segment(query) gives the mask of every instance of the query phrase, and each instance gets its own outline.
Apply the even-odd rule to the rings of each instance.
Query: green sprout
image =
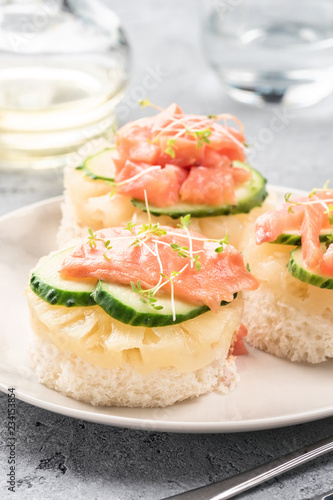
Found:
[[[195,137],[197,141],[196,145],[197,149],[198,149],[204,145],[205,143],[208,144],[210,143],[209,138],[212,132],[211,129],[207,128],[199,131],[193,131],[195,132],[190,131],[190,134],[194,136]]]
[[[142,303],[150,305],[154,310],[162,310],[163,306],[156,305],[157,299],[154,297],[155,287],[151,289],[143,290],[140,281],[138,280],[136,286],[132,281],[130,282],[132,290],[136,293],[142,296],[139,299]]]
[[[217,252],[218,254],[223,252],[225,245],[228,245],[229,243],[229,239],[228,241],[229,235],[228,237],[228,232],[227,232],[224,238],[218,241],[219,245],[215,250],[216,254]]]
[[[150,99],[148,98],[144,99],[146,100],[139,100],[138,103],[142,108],[144,108],[151,105]]]
[[[93,232],[91,228],[89,228],[88,231],[89,233],[88,240],[90,248],[92,249],[96,247],[97,235],[97,234]]]
[[[163,151],[167,154],[172,158],[175,158],[176,154],[175,149],[174,143],[175,145],[175,140],[176,139],[172,138],[167,141],[167,148]]]
[[[112,249],[112,245],[110,244],[110,240],[105,240],[103,244],[106,249],[105,254],[104,252],[103,257],[107,260],[111,260],[111,256],[110,258],[107,254],[109,250],[110,251]]]
[[[177,224],[177,227],[181,229],[184,229],[188,227],[191,223],[191,216],[192,215],[188,214],[187,215],[180,217],[180,224]]]

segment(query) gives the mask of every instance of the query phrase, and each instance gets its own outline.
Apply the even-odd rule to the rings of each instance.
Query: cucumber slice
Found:
[[[291,231],[289,232],[281,233],[276,240],[275,240],[269,243],[279,244],[290,245],[296,246],[301,245],[301,236],[299,232],[295,231]],[[329,240],[333,235],[333,229],[324,229],[326,230],[322,230],[319,237],[321,242],[324,242]]]
[[[96,154],[89,157],[84,161],[83,165],[78,166],[76,170],[82,170],[86,176],[94,180],[101,180],[113,183],[115,175],[115,169],[114,164],[112,158],[112,153],[114,150],[114,148],[107,148],[102,151]]]
[[[96,285],[96,280],[86,279],[76,279],[66,280],[60,277],[58,272],[65,257],[72,251],[74,247],[57,252],[41,263],[41,265],[33,271],[30,283],[31,290],[42,299],[52,305],[60,305],[68,307],[78,306],[86,306],[97,305],[91,295]]]
[[[198,218],[202,217],[243,213],[249,213],[255,206],[260,206],[267,196],[266,185],[266,179],[256,170],[248,165],[238,161],[234,161],[234,166],[251,171],[252,175],[250,180],[242,186],[235,190],[237,201],[237,205],[233,205],[225,204],[217,206],[207,205],[196,205],[185,203],[180,203],[170,207],[157,207],[153,205],[149,205],[150,212],[155,215],[168,215],[175,219],[187,214],[191,215]],[[93,180],[101,180],[114,184],[115,170],[112,158],[113,148],[107,148],[99,153],[89,157],[77,169],[82,170],[84,174]],[[136,199],[131,199],[132,204],[143,211],[147,210],[144,202]]]
[[[93,293],[93,296],[97,304],[108,314],[115,319],[123,323],[135,326],[158,327],[172,325],[186,321],[209,311],[207,306],[198,307],[175,298],[176,321],[173,321],[173,317],[170,297],[157,297],[156,305],[164,308],[160,310],[155,310],[151,306],[140,301],[141,296],[133,291],[131,286],[107,282],[103,281],[99,281]],[[222,302],[221,305],[226,305],[228,302]]]
[[[173,206],[163,207],[159,207],[149,204],[149,209],[152,214],[157,215],[167,215],[175,219],[188,214],[194,217],[199,218],[213,216],[246,213],[250,212],[255,207],[261,205],[267,196],[266,185],[266,180],[259,172],[248,165],[238,162],[234,162],[235,165],[251,171],[252,175],[249,181],[235,190],[237,201],[237,205],[222,204],[217,206],[207,205],[197,205],[186,203],[180,203]],[[130,202],[135,206],[146,212],[146,207],[144,202],[133,198]]]
[[[288,264],[287,263],[288,270],[294,277],[301,281],[320,288],[331,289],[333,290],[333,277],[330,277],[317,272],[314,272],[308,269],[304,266],[302,254],[302,248],[298,247],[290,253],[291,258]],[[323,246],[325,249],[326,247],[324,244]]]

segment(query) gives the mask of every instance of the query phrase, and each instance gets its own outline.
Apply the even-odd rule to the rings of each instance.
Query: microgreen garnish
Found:
[[[158,238],[167,234],[167,230],[160,228],[159,223],[153,224],[150,222],[147,224],[143,224],[136,233],[132,230],[135,224],[129,223],[125,229],[129,230],[135,238],[129,246],[137,246],[146,241],[149,237],[154,236],[158,237]]]
[[[182,247],[177,243],[171,243],[170,246],[171,247],[173,251],[177,251],[179,257],[187,258],[188,256],[188,254],[189,248],[184,246]]]
[[[144,190],[146,209],[148,216],[148,223],[141,225],[135,233],[134,228],[136,224],[132,222],[128,223],[124,229],[129,231],[135,238],[129,246],[138,246],[142,244],[156,257],[157,257],[156,253],[144,242],[152,236],[160,237],[166,235],[167,233],[165,229],[160,228],[159,223],[153,224],[151,220],[151,213],[150,215],[148,200],[146,190]]]
[[[201,264],[199,260],[199,256],[200,255],[196,254],[194,256],[194,262],[196,271],[199,272],[201,268]]]
[[[191,216],[192,215],[188,214],[180,218],[180,224],[176,225],[181,229],[182,229],[186,232],[189,242],[189,254],[188,256],[191,260],[191,268],[193,268],[193,264],[195,264],[195,266],[198,273],[201,267],[201,265],[199,261],[198,263],[198,258],[195,258],[193,254],[193,245],[192,238],[189,231],[188,226],[190,225],[191,221]]]
[[[187,215],[180,217],[180,224],[177,224],[177,227],[181,229],[184,229],[188,227],[191,223],[191,216],[192,215],[188,214]]]
[[[89,233],[88,240],[90,248],[95,248],[96,246],[96,242],[97,234],[93,232],[91,228],[89,228],[88,231]]]
[[[167,148],[163,151],[167,154],[172,158],[175,158],[176,154],[175,149],[176,149],[174,145],[176,139],[172,138],[167,141]]]
[[[329,182],[327,180],[323,188],[316,188],[312,190],[308,197],[309,201],[294,202],[290,200],[292,193],[286,193],[284,197],[286,202],[290,204],[288,208],[288,213],[294,213],[293,206],[306,206],[318,204],[322,205],[325,210],[323,213],[327,215],[329,223],[332,225],[333,223],[333,208],[332,199],[325,199],[327,200],[321,199],[314,200],[310,199],[316,195],[318,191],[333,191],[327,187]]]
[[[157,300],[154,296],[155,288],[157,287],[153,287],[152,289],[143,290],[140,281],[137,281],[137,285],[135,285],[132,281],[130,282],[132,290],[136,293],[141,295],[140,299],[139,299],[142,303],[150,305],[153,309],[158,310],[162,310],[163,306],[156,305]]]
[[[139,100],[138,103],[142,108],[149,107],[147,106],[152,107],[160,111],[164,111],[162,110],[164,109],[156,105],[152,104],[149,98],[147,98],[143,100]]]
[[[170,283],[171,289],[171,302],[173,314],[173,320],[175,321],[176,317],[174,299],[174,293],[173,280],[183,272],[188,266],[188,263],[179,271],[172,271],[168,277],[164,272],[161,266],[160,279],[156,286],[152,288],[143,290],[141,284],[138,280],[136,285],[132,281],[130,282],[132,290],[136,293],[140,295],[140,299],[139,299],[142,303],[150,305],[153,309],[158,310],[162,310],[164,306],[157,305],[158,299],[156,299],[155,294],[164,286],[168,283]],[[162,282],[163,277],[166,281]]]
[[[325,191],[329,190],[328,186],[330,182],[330,180],[327,180],[324,185],[323,188],[315,188],[310,192],[309,197],[310,198],[314,196],[315,196],[318,191]]]
[[[194,256],[191,255],[188,247],[184,246],[182,246],[178,243],[171,243],[170,246],[172,250],[178,253],[178,257],[183,258],[190,258],[191,260],[191,267],[193,267],[193,262],[198,273],[199,272],[201,268],[201,264],[199,260],[199,256],[198,254],[192,255]]]
[[[104,258],[108,260],[112,260],[111,259],[107,254],[108,251],[112,249],[112,246],[110,240],[105,240],[102,238],[98,238],[96,232],[95,234],[91,228],[89,228],[88,231],[89,232],[88,241],[90,248],[92,249],[96,248],[97,243],[95,242],[99,241],[102,242],[104,247],[106,250],[104,254],[103,255]]]
[[[159,237],[160,237],[167,234],[167,230],[160,228],[160,227],[159,223],[154,224],[150,223],[148,224],[142,224],[141,228],[138,233],[139,234],[146,233],[147,237],[149,235],[153,235]]]
[[[216,253],[222,253],[225,247],[225,245],[227,245],[229,244],[228,237],[228,232],[227,232],[224,238],[218,241],[219,245],[215,250]]]
[[[212,131],[209,127],[201,130],[193,130],[189,128],[185,127],[185,133],[192,136],[196,139],[196,148],[198,149],[204,145],[205,143],[209,144],[209,139],[207,138],[211,135]],[[178,133],[167,141],[167,147],[164,152],[169,155],[174,159],[176,155],[176,149],[175,142],[176,138],[183,134]]]
[[[108,251],[112,249],[112,245],[110,244],[110,240],[105,240],[103,244],[106,249],[105,253],[103,255],[104,258],[108,260],[112,260],[110,259],[112,258],[107,255]]]
[[[161,273],[161,277],[165,278],[167,281],[163,284],[159,286],[162,287],[165,283],[169,282],[170,283],[171,291],[171,303],[173,315],[173,321],[177,320],[176,319],[175,305],[174,298],[174,287],[173,280],[183,272],[188,266],[188,264],[187,264],[179,271],[172,271],[168,277],[165,273]]]
[[[244,144],[229,131],[227,124],[227,120],[233,120],[239,127],[241,135],[243,131],[243,124],[232,115],[228,114],[211,114],[207,116],[191,115],[184,114],[180,111],[171,112],[153,104],[148,98],[138,101],[139,105],[143,108],[150,106],[169,115],[167,123],[162,125],[154,131],[157,132],[147,141],[151,144],[158,143],[161,136],[167,137],[166,149],[163,151],[174,159],[176,156],[176,151],[175,140],[180,137],[185,136],[192,136],[196,141],[196,147],[199,148],[210,142],[209,138],[213,131],[220,136],[226,136],[240,147],[245,148]],[[221,123],[217,128],[215,124],[220,121],[223,121],[223,126]]]
[[[142,290],[141,284],[140,281],[137,281],[137,287],[132,281],[130,282],[132,290],[136,293],[140,293]]]
[[[129,231],[131,234],[135,236],[134,230],[133,229],[136,225],[137,224],[131,221],[127,225],[124,229]]]
[[[326,245],[326,250],[328,250],[328,248],[329,248],[332,243],[333,245],[333,234],[331,234],[326,236],[325,247]]]
[[[165,275],[167,274],[161,273],[161,276],[166,279],[170,282],[172,281],[172,279],[181,274],[181,272],[173,271],[170,274],[170,276]]]
[[[331,226],[333,223],[333,204],[329,204],[328,207],[328,214],[327,212],[329,222]]]
[[[292,195],[292,194],[293,193],[289,192],[285,194],[284,197],[286,203],[290,203],[294,204],[290,201],[290,199]],[[294,211],[292,207],[292,206],[291,204],[288,208],[288,213],[294,213]]]
[[[148,106],[150,106],[151,103],[150,102],[149,98],[148,98],[144,100],[139,100],[138,103],[142,108],[144,108]]]
[[[209,144],[210,142],[208,138],[211,134],[212,133],[211,129],[207,128],[206,129],[194,131],[189,131],[191,135],[193,135],[196,139],[196,145],[197,149],[198,149],[204,145],[205,143]]]

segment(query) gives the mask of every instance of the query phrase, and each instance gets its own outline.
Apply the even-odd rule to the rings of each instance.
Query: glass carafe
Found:
[[[114,110],[123,93],[128,78],[129,48],[118,18],[112,10],[98,0],[0,0],[0,167],[40,168],[61,166],[69,162],[67,157],[86,143],[100,138],[111,139],[114,128]]]

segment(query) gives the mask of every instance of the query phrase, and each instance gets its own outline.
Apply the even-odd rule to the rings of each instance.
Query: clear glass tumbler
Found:
[[[227,92],[237,100],[251,104],[281,103],[286,106],[307,106],[318,102],[333,91],[333,0],[202,0],[204,7],[203,41],[205,52],[210,63],[220,77]]]
[[[109,139],[112,135],[115,120],[114,109],[122,95],[128,78],[129,48],[118,18],[112,10],[98,0],[0,0],[0,167],[44,168],[61,166],[66,163],[67,156],[88,141],[103,138]]]

